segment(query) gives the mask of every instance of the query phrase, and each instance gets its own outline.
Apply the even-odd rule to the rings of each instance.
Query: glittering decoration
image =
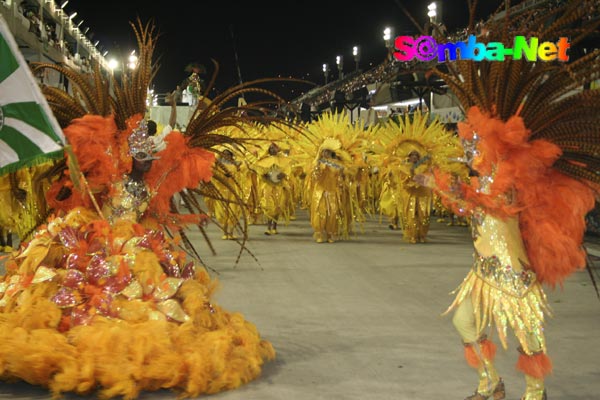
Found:
[[[148,189],[143,181],[137,181],[128,176],[125,176],[123,182],[117,185],[116,195],[110,201],[106,203],[105,208],[107,208],[108,219],[112,222],[118,219],[129,219],[133,221],[137,221],[148,207],[150,196]]]
[[[185,279],[191,279],[195,277],[195,267],[193,262],[188,262],[184,267],[181,274],[182,275],[181,277]]]
[[[148,134],[147,122],[145,120],[141,120],[137,128],[133,130],[132,134],[128,138],[129,149],[129,153],[132,157],[139,158],[143,158],[137,155],[143,154],[148,155],[152,154],[153,148],[153,139]]]
[[[167,278],[159,284],[156,288],[153,294],[154,298],[160,301],[168,299],[174,296],[183,282],[184,280],[180,278]]]
[[[63,217],[56,217],[52,222],[52,229],[40,231],[22,253],[22,257],[31,257],[31,264],[34,269],[33,275],[14,274],[0,284],[0,307],[19,301],[19,296],[32,285],[42,285],[52,280],[58,286],[50,297],[51,301],[62,310],[63,318],[60,329],[67,330],[79,325],[91,324],[97,315],[116,319],[133,314],[125,300],[147,303],[135,317],[147,320],[168,320],[176,322],[184,322],[190,318],[183,309],[177,296],[180,288],[185,280],[195,278],[195,262],[186,262],[184,254],[174,249],[165,236],[163,231],[144,228],[128,217],[131,207],[135,215],[147,202],[148,192],[143,183],[124,180],[110,201],[115,215],[126,216],[116,219],[118,227],[112,230],[106,221],[87,221],[85,216],[74,211]],[[56,246],[69,252],[58,257],[52,267],[42,264],[50,250]],[[92,225],[96,229],[90,230],[81,229]]]
[[[176,300],[172,299],[167,300],[157,304],[157,308],[168,317],[176,321],[180,322],[184,322],[190,319],[190,318],[183,310],[180,305]]]
[[[105,259],[100,257],[94,256],[88,265],[85,273],[87,281],[93,284],[98,284],[102,283],[103,278],[107,277],[111,275],[109,267]]]
[[[514,271],[511,265],[502,265],[497,256],[483,257],[476,254],[475,259],[474,269],[478,275],[489,282],[500,283],[499,289],[506,292],[510,295],[515,296],[522,297],[536,281],[535,272],[523,270],[519,272]]]
[[[70,269],[65,276],[62,283],[65,287],[72,288],[82,288],[85,284],[86,280],[85,276],[81,271],[74,269]]]
[[[71,326],[87,325],[93,320],[93,316],[90,312],[91,307],[87,304],[83,304],[77,306],[73,308],[70,314],[71,320]]]
[[[47,281],[53,279],[56,274],[55,270],[51,268],[49,268],[45,266],[39,266],[36,271],[31,283],[39,283]]]
[[[133,280],[126,288],[121,291],[122,292],[120,293],[129,299],[138,299],[142,297],[143,292],[141,284],[136,280]]]
[[[63,245],[68,248],[72,248],[76,247],[79,240],[79,236],[77,231],[73,227],[67,226],[58,232],[58,236]]]
[[[67,287],[63,287],[58,290],[58,292],[52,297],[51,301],[55,303],[58,307],[63,308],[72,307],[80,303],[81,299],[77,299],[76,292],[72,289]]]
[[[518,219],[514,217],[504,220],[480,213],[478,218],[473,218],[472,223],[477,234],[474,238],[475,251],[473,268],[457,290],[455,300],[444,314],[454,309],[468,297],[470,297],[474,308],[477,332],[482,332],[488,326],[495,322],[501,343],[507,349],[507,332],[510,325],[524,350],[530,352],[529,345],[532,336],[536,338],[545,352],[546,347],[543,326],[545,314],[551,313],[546,296],[534,272],[528,269],[528,260],[519,232]]]

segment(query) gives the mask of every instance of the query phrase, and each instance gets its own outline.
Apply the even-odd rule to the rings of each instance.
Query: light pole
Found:
[[[384,33],[383,38],[385,42],[386,47],[388,50],[388,54],[387,56],[390,61],[392,58],[393,49],[392,30],[390,27],[386,27],[383,32]]]
[[[431,26],[431,33],[434,34],[436,33],[442,36],[447,35],[446,29],[442,22],[442,3],[439,1],[434,1],[429,4],[427,8],[428,10],[427,15],[429,18],[429,22]]]
[[[322,68],[324,75],[325,80],[325,84],[326,86],[328,82],[329,68],[329,67],[327,63],[324,63]]]
[[[336,62],[339,74],[338,79],[342,79],[343,77],[343,56],[339,55],[337,56],[336,57]]]
[[[355,68],[357,72],[359,69],[359,63],[360,59],[359,48],[358,46],[354,46],[353,49],[353,54],[355,62]]]
[[[428,12],[427,14],[430,20],[430,23],[435,24],[436,20],[437,12],[437,6],[436,2],[433,2],[428,5]]]

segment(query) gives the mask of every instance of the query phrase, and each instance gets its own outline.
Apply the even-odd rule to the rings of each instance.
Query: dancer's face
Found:
[[[336,157],[336,153],[333,151],[328,149],[324,149],[322,152],[322,157],[328,159],[335,159]]]
[[[270,155],[277,155],[279,151],[279,147],[276,144],[272,143],[269,148],[268,151]]]
[[[412,164],[416,164],[420,159],[420,154],[418,153],[419,152],[413,151],[409,154],[408,158],[409,160]]]
[[[133,169],[141,172],[144,173],[148,172],[151,168],[153,160],[149,160],[141,161],[134,158],[133,161]]]

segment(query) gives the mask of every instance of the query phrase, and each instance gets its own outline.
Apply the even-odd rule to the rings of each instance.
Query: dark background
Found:
[[[359,45],[361,54],[360,68],[364,70],[383,61],[386,55],[383,32],[385,25],[394,28],[393,36],[419,33],[398,4],[403,5],[421,26],[427,22],[427,6],[431,1],[409,1],[379,0],[357,3],[346,1],[246,1],[242,2],[222,1],[141,1],[133,0],[111,1],[71,0],[64,8],[68,14],[76,11],[75,24],[84,19],[81,29],[90,26],[91,42],[99,41],[99,49],[109,51],[107,58],[122,58],[136,48],[135,39],[129,22],[140,18],[143,22],[153,19],[161,35],[156,50],[160,68],[154,83],[155,92],[161,93],[173,90],[189,74],[183,70],[189,62],[197,62],[207,67],[208,73],[205,77],[207,81],[214,69],[210,60],[214,58],[221,67],[213,95],[239,82],[238,65],[243,82],[266,77],[291,77],[308,80],[320,85],[324,83],[322,64],[327,62],[332,71],[329,80],[337,78],[336,54],[344,57],[344,72],[356,69],[351,47]],[[442,20],[451,31],[468,23],[467,0],[447,1],[442,2]],[[309,84],[279,83],[276,90],[289,100],[311,88]],[[487,16],[498,7],[501,1],[480,1],[478,17]]]

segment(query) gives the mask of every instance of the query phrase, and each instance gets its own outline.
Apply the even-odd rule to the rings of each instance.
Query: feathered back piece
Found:
[[[145,115],[147,104],[146,104],[148,89],[158,70],[158,66],[153,60],[155,46],[159,35],[155,31],[155,25],[150,21],[143,25],[139,18],[136,24],[129,22],[132,28],[136,37],[139,54],[136,68],[130,69],[123,75],[120,81],[113,77],[114,94],[113,105],[115,116],[115,121],[120,130],[127,129],[126,120],[135,114]]]
[[[266,79],[255,80],[232,87],[217,96],[207,105],[200,103],[191,118],[186,129],[185,135],[190,137],[190,145],[207,148],[232,142],[232,137],[224,135],[215,135],[222,128],[235,126],[244,132],[248,127],[254,126],[258,123],[263,124],[282,120],[281,115],[274,115],[272,109],[268,106],[286,104],[285,100],[272,91],[257,86],[261,84],[285,81],[298,81],[293,79]],[[243,105],[232,104],[232,102],[249,95],[263,98]],[[213,60],[216,66],[215,75],[218,71],[218,64]],[[208,132],[213,134],[208,136]],[[215,79],[214,75],[211,82]]]
[[[600,51],[595,50],[571,62],[552,62],[517,60],[508,57],[503,61],[459,61],[446,63],[447,71],[436,70],[456,95],[467,112],[467,120],[459,125],[459,136],[472,142],[478,154],[473,166],[482,174],[494,177],[489,194],[480,193],[475,186],[464,185],[466,200],[498,216],[519,215],[521,230],[531,263],[540,280],[553,286],[561,283],[572,271],[586,267],[585,252],[581,246],[585,229],[584,216],[594,205],[593,187],[600,183],[600,155],[599,151],[600,135],[600,91],[583,89],[591,82],[600,77]],[[540,41],[558,41],[559,37],[570,37],[571,52],[589,35],[596,34],[600,20],[588,18],[587,1],[573,0],[553,9],[539,6],[513,17],[509,9],[505,17],[491,19],[480,27],[479,43],[502,42],[507,47],[513,47],[514,36],[538,37]],[[505,195],[516,189],[516,202],[507,204]],[[468,32],[475,34],[472,23]],[[474,3],[470,2],[472,16]]]
[[[137,24],[130,23],[136,37],[139,55],[137,68],[127,70],[119,81],[114,75],[108,81],[103,75],[97,62],[92,64],[93,73],[79,72],[74,70],[69,67],[50,63],[32,63],[33,70],[52,69],[65,76],[70,82],[72,94],[58,87],[43,86],[42,89],[52,110],[62,127],[66,127],[72,120],[82,117],[87,114],[106,116],[113,114],[118,128],[122,130],[127,128],[126,119],[136,114],[145,115],[147,91],[158,69],[158,65],[153,60],[155,46],[158,35],[155,31],[155,26],[151,20],[144,25],[138,18]],[[114,91],[114,98],[110,95],[109,90],[111,83]]]
[[[515,36],[538,37],[540,44],[545,41],[557,42],[561,37],[569,39],[570,47],[567,52],[572,61],[567,62],[529,61],[524,56],[520,61],[507,56],[504,61],[458,61],[446,63],[434,70],[448,85],[456,95],[465,111],[474,106],[492,117],[505,121],[516,115],[522,117],[526,127],[532,132],[529,140],[544,139],[557,145],[563,151],[553,166],[565,174],[600,185],[600,114],[597,109],[600,102],[600,90],[581,90],[593,81],[600,79],[600,49],[596,49],[576,59],[578,48],[592,37],[599,39],[600,15],[589,15],[593,0],[570,0],[555,8],[549,8],[548,2],[514,16],[508,11],[504,17],[491,17],[476,30],[473,25],[475,2],[469,1],[472,19],[467,33],[478,35],[476,40],[481,43],[500,42],[507,48],[513,48]],[[507,10],[511,2],[505,2]]]
[[[103,116],[108,116],[112,111],[109,93],[109,83],[102,74],[98,63],[93,62],[92,66],[93,70],[93,74],[86,74],[78,72],[68,67],[56,64],[46,63],[32,63],[32,67],[34,71],[45,69],[53,69],[66,77],[70,83],[73,93],[71,94],[57,87],[42,85],[42,91],[48,101],[49,105],[62,128],[68,126],[70,122],[87,114]]]

